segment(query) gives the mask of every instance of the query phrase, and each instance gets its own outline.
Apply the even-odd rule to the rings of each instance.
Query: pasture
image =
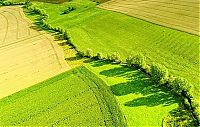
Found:
[[[25,126],[35,125],[33,126],[57,126],[61,125],[70,126],[125,126],[126,124],[124,120],[123,116],[113,95],[107,85],[99,78],[84,67],[80,67],[58,75],[54,77],[23,90],[16,93],[0,100],[0,126],[6,125]]]
[[[154,62],[159,63],[167,67],[171,75],[178,76],[182,77],[186,79],[194,86],[193,93],[197,96],[199,88],[199,36],[180,31],[166,27],[161,26],[142,20],[122,14],[96,8],[96,3],[92,2],[88,0],[72,0],[71,2],[67,2],[62,4],[55,4],[35,2],[33,6],[37,7],[44,10],[49,16],[48,23],[55,27],[60,27],[67,30],[70,35],[71,39],[73,43],[79,51],[84,51],[88,48],[92,49],[94,53],[101,52],[105,56],[114,52],[119,52],[123,60],[129,55],[133,53],[140,53],[144,54],[147,58],[148,63]],[[68,7],[72,7],[77,8],[70,13],[63,15],[61,13]]]
[[[100,5],[99,7],[105,9],[109,10],[123,13],[152,22],[161,25],[170,27],[187,32],[198,35],[200,34],[199,27],[199,22],[200,24],[199,17],[200,13],[199,12],[199,7],[200,5],[198,0],[162,0],[164,1],[156,0],[112,0],[108,2]]]
[[[65,71],[69,69],[69,67],[64,60],[64,55],[61,47],[58,46],[57,42],[52,36],[47,34],[44,32],[33,29],[33,27],[29,19],[26,18],[22,9],[18,6],[13,7],[1,7],[0,10],[0,98],[2,98],[34,84],[42,81]]]
[[[138,127],[148,127],[152,126],[153,127],[162,126],[162,119],[179,107],[179,102],[178,98],[174,97],[173,96],[169,91],[158,88],[156,88],[149,78],[144,74],[138,70],[134,69],[127,68],[127,67],[109,63],[101,61],[94,61],[84,64],[88,68],[106,82],[111,89],[118,101],[121,109],[125,116],[127,121],[127,125],[131,127],[131,126]]]

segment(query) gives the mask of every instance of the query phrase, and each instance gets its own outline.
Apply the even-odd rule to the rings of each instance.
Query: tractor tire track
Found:
[[[19,14],[21,19],[24,19],[22,20],[21,20],[24,25],[25,25],[24,22],[25,22],[28,27],[27,31],[28,29],[28,35],[30,35],[30,28],[29,28],[31,25],[31,23],[26,20],[25,17],[26,16],[23,16],[20,8],[17,10],[12,8],[8,8],[8,10],[10,10],[17,11],[15,12]],[[15,16],[15,17],[19,24],[18,18],[16,16],[10,12],[10,15],[11,13],[14,17]]]
[[[0,14],[1,15],[6,19],[6,30],[5,35],[3,39],[3,42],[5,42],[8,32],[8,25],[9,27],[8,23],[9,24],[7,17],[1,13]]]

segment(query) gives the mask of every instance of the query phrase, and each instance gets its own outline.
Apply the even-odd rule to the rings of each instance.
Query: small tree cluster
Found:
[[[65,10],[64,10],[62,14],[67,14],[76,9],[74,8],[76,7],[69,7]]]
[[[65,40],[69,40],[69,37],[67,32],[66,29],[63,33],[63,39]]]
[[[26,0],[23,7],[28,9],[32,4],[30,1],[31,0]]]
[[[133,57],[130,55],[131,56],[127,57],[126,62],[127,66],[131,67],[133,64]]]
[[[121,61],[120,54],[118,52],[114,52],[110,57],[110,59],[112,62],[121,63]]]
[[[89,58],[92,58],[93,56],[93,51],[92,50],[88,48],[85,53],[85,56]]]
[[[40,18],[45,20],[48,19],[49,16],[45,11],[35,7],[30,6],[26,7],[28,8],[28,10],[32,11],[32,12],[41,16]]]
[[[97,53],[97,56],[96,56],[98,60],[102,60],[103,58],[103,57],[102,53]]]
[[[168,79],[169,73],[168,75],[168,71],[166,67],[159,64],[157,64],[153,63],[150,68],[150,74],[152,78],[152,79],[156,84],[160,85],[166,83]]]
[[[13,2],[9,1],[1,1],[0,4],[4,6],[9,6],[15,4]]]
[[[126,60],[127,65],[130,66],[134,65],[135,66],[139,68],[141,68],[145,69],[147,65],[146,64],[146,57],[145,59],[144,55],[140,54],[139,54],[132,56],[131,54]]]
[[[133,64],[134,64],[140,68],[146,68],[146,57],[145,59],[144,55],[140,54],[133,56]]]
[[[169,87],[171,87],[173,91],[174,92],[178,94],[179,95],[185,94],[185,95],[189,94],[189,92],[191,88],[191,86],[188,82],[188,81],[182,78],[178,77],[179,78],[174,78],[170,80],[169,81]]]

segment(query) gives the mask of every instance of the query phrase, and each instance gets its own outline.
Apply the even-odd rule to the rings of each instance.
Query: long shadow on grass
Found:
[[[117,67],[107,70],[101,71],[100,74],[109,77],[122,77],[127,79],[127,82],[125,82],[117,84],[112,85],[111,88],[112,92],[117,96],[122,96],[130,94],[141,94],[144,96],[143,97],[135,99],[132,100],[125,103],[124,105],[129,107],[144,106],[150,106],[150,107],[159,105],[163,104],[161,105],[167,106],[177,102],[177,101],[170,92],[162,88],[157,88],[151,80],[151,79],[141,72],[133,68],[131,69],[125,66],[119,66],[121,67]],[[100,63],[97,65],[103,65],[106,63]]]

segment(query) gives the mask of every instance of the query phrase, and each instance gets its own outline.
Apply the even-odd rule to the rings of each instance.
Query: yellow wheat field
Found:
[[[123,13],[142,19],[161,25],[162,25],[173,28],[183,31],[191,33],[197,35],[199,35],[199,14],[200,16],[199,9],[200,5],[198,0],[112,0],[110,1],[100,5],[99,7],[105,9],[119,12]]]
[[[13,7],[1,7],[0,10],[0,98],[7,96],[13,93],[42,81],[69,69],[69,66],[65,62],[63,53],[61,47],[59,47],[57,43],[52,36],[47,34],[43,32],[32,29],[32,24],[25,16],[22,9],[18,6]]]

